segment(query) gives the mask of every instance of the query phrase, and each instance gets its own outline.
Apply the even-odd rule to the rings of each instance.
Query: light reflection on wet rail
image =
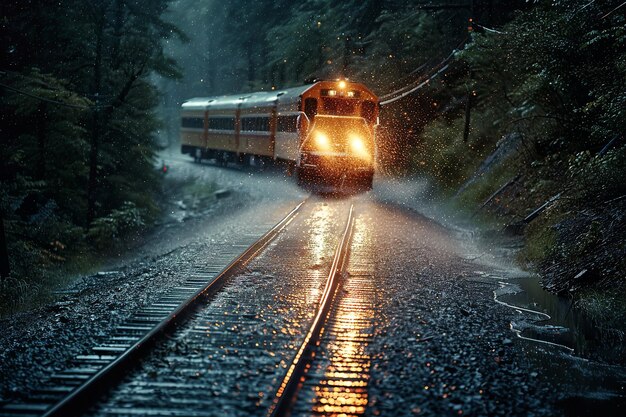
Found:
[[[313,408],[314,413],[351,416],[364,415],[368,402],[367,386],[369,379],[371,360],[368,345],[373,335],[373,323],[375,316],[376,287],[370,253],[366,248],[372,248],[367,228],[357,222],[353,238],[348,271],[337,294],[336,306],[326,326],[324,339],[324,343],[320,346],[318,358],[318,369],[314,370],[305,385],[305,391],[308,386],[314,391]],[[306,410],[302,410],[302,414],[306,414]]]
[[[368,385],[370,376],[371,358],[368,346],[373,337],[377,288],[374,274],[372,237],[364,223],[356,222],[351,235],[349,258],[346,269],[347,273],[341,273],[337,288],[332,297],[332,306],[326,315],[320,337],[315,347],[310,350],[306,371],[301,375],[295,375],[299,380],[297,390],[287,402],[289,405],[271,415],[308,416],[312,414],[321,415],[361,416],[365,414],[368,402]]]
[[[333,313],[334,317],[328,323],[326,336],[328,340],[321,349],[320,362],[327,363],[326,368],[323,372],[323,376],[318,382],[313,377],[308,385],[314,385],[315,396],[313,400],[313,411],[321,414],[363,415],[368,402],[367,388],[371,358],[366,348],[372,337],[372,322],[374,315],[372,300],[375,290],[371,274],[363,276],[349,276],[342,290],[347,293],[341,297],[336,309]]]
[[[304,374],[310,366],[311,359],[314,355],[313,348],[320,344],[320,338],[328,315],[331,309],[340,275],[344,269],[349,249],[353,225],[353,207],[351,205],[343,235],[336,249],[326,283],[319,302],[319,306],[308,331],[303,340],[281,381],[273,400],[267,412],[267,416],[279,416],[286,415],[289,411],[300,381],[303,380]]]

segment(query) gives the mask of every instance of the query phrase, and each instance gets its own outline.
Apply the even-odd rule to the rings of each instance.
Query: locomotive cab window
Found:
[[[311,120],[317,115],[318,111],[317,109],[318,103],[316,98],[307,98],[306,100],[305,98],[304,108],[304,112],[309,119],[310,120]]]
[[[334,115],[345,116],[352,116],[356,114],[356,111],[358,102],[353,100],[349,100],[340,98],[339,99],[335,98],[326,97],[322,99],[325,113]]]

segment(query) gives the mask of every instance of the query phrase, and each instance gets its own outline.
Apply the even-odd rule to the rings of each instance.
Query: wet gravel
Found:
[[[345,208],[318,201],[306,205],[296,218],[262,254],[247,265],[245,272],[233,278],[211,302],[199,309],[192,320],[173,335],[171,340],[156,349],[137,371],[133,373],[93,411],[94,415],[126,415],[131,409],[133,414],[154,413],[165,415],[183,412],[206,416],[227,414],[232,416],[262,414],[269,406],[287,365],[291,362],[315,313],[345,221]]]
[[[365,203],[366,207],[358,207],[371,231],[370,241],[375,247],[375,274],[382,294],[378,299],[378,320],[369,349],[372,359],[369,407],[365,415],[548,415],[554,412],[554,395],[550,395],[549,388],[537,380],[537,372],[529,366],[521,347],[507,328],[513,312],[492,302],[491,290],[497,285],[473,280],[477,266],[462,257],[455,242],[443,228],[406,211]]]
[[[139,309],[157,300],[168,288],[182,284],[187,277],[185,273],[197,262],[220,252],[221,248],[230,248],[234,236],[261,224],[275,224],[307,195],[277,173],[265,173],[252,170],[222,169],[208,165],[198,165],[184,159],[177,158],[168,161],[170,167],[169,174],[182,183],[196,184],[204,182],[220,189],[231,190],[228,196],[211,201],[210,205],[187,215],[185,221],[177,221],[174,213],[165,213],[161,226],[145,237],[139,245],[108,260],[102,272],[78,278],[59,293],[57,301],[30,312],[20,313],[0,321],[0,404],[25,400],[34,389],[53,374],[67,367],[76,355],[86,352],[101,338]],[[286,184],[271,195],[267,192],[279,182]],[[267,230],[259,230],[255,231],[259,237]],[[180,195],[172,194],[174,199]]]

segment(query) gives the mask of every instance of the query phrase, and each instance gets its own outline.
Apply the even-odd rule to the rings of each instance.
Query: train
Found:
[[[376,130],[379,124],[379,101],[377,96],[363,84],[342,79],[329,81],[318,81],[297,87],[279,90],[213,97],[192,98],[181,104],[181,153],[192,156],[197,163],[205,159],[212,159],[224,166],[230,162],[246,165],[273,163],[283,164],[290,175],[295,175],[299,185],[321,184],[337,187],[351,184],[371,190],[376,163]]]

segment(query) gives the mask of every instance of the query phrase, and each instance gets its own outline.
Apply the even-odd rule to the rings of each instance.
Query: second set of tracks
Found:
[[[355,208],[350,204],[347,213],[333,213],[325,202],[312,203],[304,201],[222,269],[207,267],[203,273],[189,277],[183,286],[172,288],[156,302],[136,313],[89,353],[75,358],[73,366],[54,376],[28,402],[0,407],[0,415],[38,416],[99,415],[207,416],[212,415],[265,415],[269,416],[327,414],[362,415],[366,407],[369,358],[366,348],[372,333],[374,287],[373,278],[364,256],[352,257],[350,253],[355,233],[362,239],[362,230],[355,230]],[[317,204],[308,222],[297,226],[292,223],[307,205]],[[356,262],[353,273],[346,273],[349,262]],[[312,233],[310,243],[302,240],[306,233]],[[332,262],[328,256],[333,245]]]

